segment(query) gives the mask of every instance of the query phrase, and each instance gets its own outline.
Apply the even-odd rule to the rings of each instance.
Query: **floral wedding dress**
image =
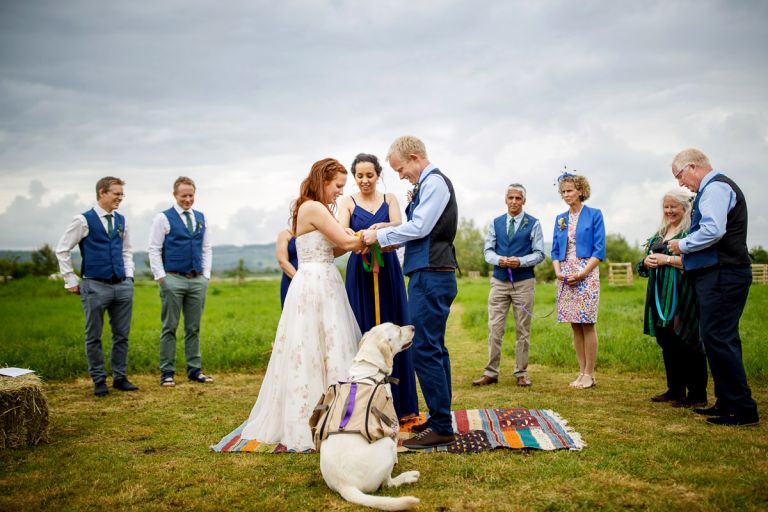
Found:
[[[361,333],[348,301],[344,283],[334,263],[333,246],[325,236],[317,230],[298,236],[296,242],[299,263],[298,270],[290,285],[276,333],[268,368],[255,404],[241,434],[241,439],[251,439],[270,444],[280,443],[291,451],[304,451],[314,448],[308,421],[317,402],[329,385],[345,378],[356,352]]]

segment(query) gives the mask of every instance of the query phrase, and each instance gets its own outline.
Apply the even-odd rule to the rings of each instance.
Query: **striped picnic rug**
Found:
[[[454,453],[473,453],[497,449],[580,450],[586,445],[579,433],[569,426],[567,421],[553,410],[516,408],[496,408],[452,411],[453,427],[457,440],[449,445],[421,450],[413,450],[423,453],[443,452]],[[408,438],[412,434],[402,435],[402,430],[409,431],[414,425],[424,422],[424,417],[405,423],[401,429],[401,437]],[[412,451],[401,446],[404,439],[398,441],[400,451]]]
[[[418,451],[424,453],[440,452],[457,453],[473,453],[497,449],[580,450],[586,445],[579,433],[572,429],[560,415],[551,410],[516,408],[496,408],[490,409],[457,410],[452,412],[456,441],[450,445]],[[210,448],[212,451],[225,453],[231,452],[285,453],[290,451],[280,444],[266,444],[253,440],[246,440],[239,438],[245,422]],[[411,451],[402,446],[402,441],[412,436],[410,428],[427,420],[423,413],[419,418],[415,418],[402,425],[398,441],[398,451]],[[313,449],[305,453],[314,453]]]

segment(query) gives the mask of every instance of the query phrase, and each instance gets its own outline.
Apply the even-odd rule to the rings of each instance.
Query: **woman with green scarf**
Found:
[[[666,192],[662,202],[663,212],[661,225],[656,233],[646,243],[646,257],[637,265],[640,276],[649,277],[644,312],[644,333],[655,337],[662,350],[668,390],[650,398],[654,402],[668,402],[677,407],[691,407],[708,403],[706,389],[708,376],[706,358],[699,332],[698,309],[693,286],[683,273],[682,256],[675,256],[668,251],[667,244],[668,240],[685,238],[691,223],[691,198],[683,189]]]

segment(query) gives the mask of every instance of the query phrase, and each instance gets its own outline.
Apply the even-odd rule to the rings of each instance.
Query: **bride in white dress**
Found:
[[[336,220],[329,207],[342,194],[347,177],[347,170],[337,160],[325,159],[315,163],[309,175],[302,183],[299,197],[293,207],[293,222],[299,265],[288,291],[277,330],[268,367],[257,400],[241,433],[241,439],[251,439],[270,444],[280,443],[293,451],[306,451],[314,447],[308,422],[314,407],[329,385],[345,378],[356,352],[361,333],[348,301],[343,281],[334,263],[334,257],[351,250],[362,250],[363,241],[346,232]]]

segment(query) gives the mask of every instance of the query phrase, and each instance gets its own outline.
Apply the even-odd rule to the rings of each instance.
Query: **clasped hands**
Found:
[[[505,268],[520,268],[520,261],[518,257],[513,256],[507,257],[501,256],[499,260],[498,266]]]
[[[369,251],[368,247],[378,242],[378,238],[376,232],[376,230],[383,226],[380,224],[372,224],[369,229],[360,230],[359,235],[366,247],[362,250],[360,252],[356,251],[356,253],[365,253]],[[389,252],[394,250],[397,248],[394,244],[390,246],[384,247],[381,248],[382,252]]]
[[[582,271],[576,272],[578,273],[567,275],[567,276],[561,273],[557,272],[556,274],[556,278],[563,281],[570,286],[574,286],[578,284],[578,283],[586,278],[587,273]]]
[[[648,268],[657,268],[661,266],[670,264],[670,256],[662,253],[651,253],[644,258],[643,264]]]

